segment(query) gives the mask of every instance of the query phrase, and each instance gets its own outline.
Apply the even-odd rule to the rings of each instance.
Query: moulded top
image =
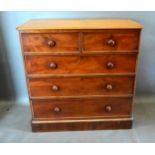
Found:
[[[61,29],[142,29],[143,27],[142,25],[137,22],[133,20],[127,19],[66,19],[62,20],[44,19],[36,19],[38,20],[33,20],[29,21],[18,27],[17,26],[17,30],[40,30]]]

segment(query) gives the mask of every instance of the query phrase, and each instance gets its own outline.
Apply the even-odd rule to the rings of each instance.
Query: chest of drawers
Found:
[[[51,131],[74,130],[88,130],[111,129],[127,129],[132,127],[132,103],[134,95],[137,59],[139,51],[140,34],[142,26],[136,22],[131,20],[32,20],[17,28],[19,31],[27,84],[32,114],[32,131]]]

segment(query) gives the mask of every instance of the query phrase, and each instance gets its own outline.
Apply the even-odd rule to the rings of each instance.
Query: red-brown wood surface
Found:
[[[26,59],[27,73],[30,74],[84,74],[103,73],[134,73],[135,71],[135,67],[137,55],[136,54],[116,55],[108,54],[104,54],[106,55],[84,56],[35,56],[27,56]],[[51,64],[55,64],[57,66],[54,69],[50,67]],[[108,67],[109,62],[110,63],[114,66],[112,68]]]
[[[42,33],[44,34],[36,33],[38,34],[33,33],[31,34],[27,33],[25,34],[26,33],[22,34],[22,39],[24,50],[24,52],[51,52],[64,51],[68,52],[73,51],[78,51],[79,49],[79,34],[77,33]],[[50,44],[51,42],[52,40],[54,43],[55,44]]]
[[[68,118],[72,118],[77,117],[75,118],[95,117],[117,117],[127,115],[131,115],[132,98],[109,98],[105,97],[107,98],[78,99],[58,99],[52,100],[48,99],[44,100],[34,100],[32,101],[34,116],[34,118],[48,118],[55,119]],[[110,107],[109,109],[107,108]]]
[[[54,78],[56,77],[48,78],[33,78],[29,79],[30,92],[31,96],[68,96],[93,95],[118,95],[133,94],[134,80],[134,76],[100,76],[98,77],[62,77]]]
[[[25,63],[28,90],[31,103],[32,115],[32,131],[54,131],[77,130],[119,129],[127,129],[132,127],[132,104],[135,76],[135,69],[138,53],[141,27],[137,28],[128,28],[102,29],[86,29],[82,28],[78,29],[56,29],[52,28],[48,29],[35,29],[33,26],[33,29],[21,29],[20,33],[21,45]]]
[[[103,52],[104,50],[111,51],[130,51],[128,50],[134,51],[138,50],[139,38],[139,30],[134,31],[128,30],[107,30],[104,32],[90,32],[84,33],[84,51],[99,51]],[[113,42],[113,43],[108,41],[112,40]]]
[[[35,132],[40,132],[57,131],[70,131],[87,130],[104,130],[121,129],[130,129],[132,126],[132,119],[125,120],[121,119],[117,120],[113,119],[112,120],[106,119],[106,120],[104,119],[99,121],[98,119],[91,119],[91,121],[87,121],[87,120],[82,119],[77,121],[73,120],[72,122],[67,122],[61,123],[58,121],[59,122],[54,122],[44,121],[44,122],[37,120],[39,121],[32,121],[32,131]]]

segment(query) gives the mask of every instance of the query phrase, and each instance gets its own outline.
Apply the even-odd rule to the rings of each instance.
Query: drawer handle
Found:
[[[107,45],[111,47],[114,47],[116,44],[115,40],[111,39],[110,39],[107,41]]]
[[[55,110],[53,111],[57,113],[61,111],[62,110],[58,107],[56,107],[52,110]]]
[[[107,84],[106,86],[107,90],[112,90],[113,88],[114,87],[110,84]]]
[[[55,69],[59,66],[55,63],[53,62],[52,63],[51,62],[49,66],[51,69]]]
[[[105,107],[105,109],[107,112],[111,112],[112,111],[112,107],[108,105],[108,106]]]
[[[48,44],[50,47],[54,47],[56,44],[56,42],[54,40],[50,40],[49,42],[48,40]]]
[[[108,70],[109,69],[113,69],[114,68],[114,64],[112,62],[108,62],[107,65]]]
[[[53,91],[58,91],[59,90],[59,86],[55,85],[53,85],[52,88]]]

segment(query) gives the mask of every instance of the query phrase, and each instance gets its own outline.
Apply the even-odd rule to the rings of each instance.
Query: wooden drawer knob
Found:
[[[111,47],[114,47],[116,44],[115,40],[111,39],[110,39],[107,41],[107,45]]]
[[[62,110],[58,107],[56,107],[52,110],[55,110],[53,111],[57,113],[61,111]]]
[[[53,63],[50,63],[49,67],[52,69],[56,69],[58,67],[56,63],[52,62]]]
[[[53,85],[52,88],[53,91],[58,91],[59,90],[59,86],[55,85]]]
[[[56,44],[56,42],[54,40],[50,40],[49,42],[48,40],[48,44],[50,47],[54,47]]]
[[[107,65],[108,70],[109,69],[113,69],[114,68],[114,64],[112,62],[108,62]]]
[[[114,87],[110,84],[107,84],[106,86],[107,90],[112,90],[113,88]]]
[[[108,106],[105,107],[105,109],[107,112],[111,112],[112,111],[112,107],[108,105]]]

